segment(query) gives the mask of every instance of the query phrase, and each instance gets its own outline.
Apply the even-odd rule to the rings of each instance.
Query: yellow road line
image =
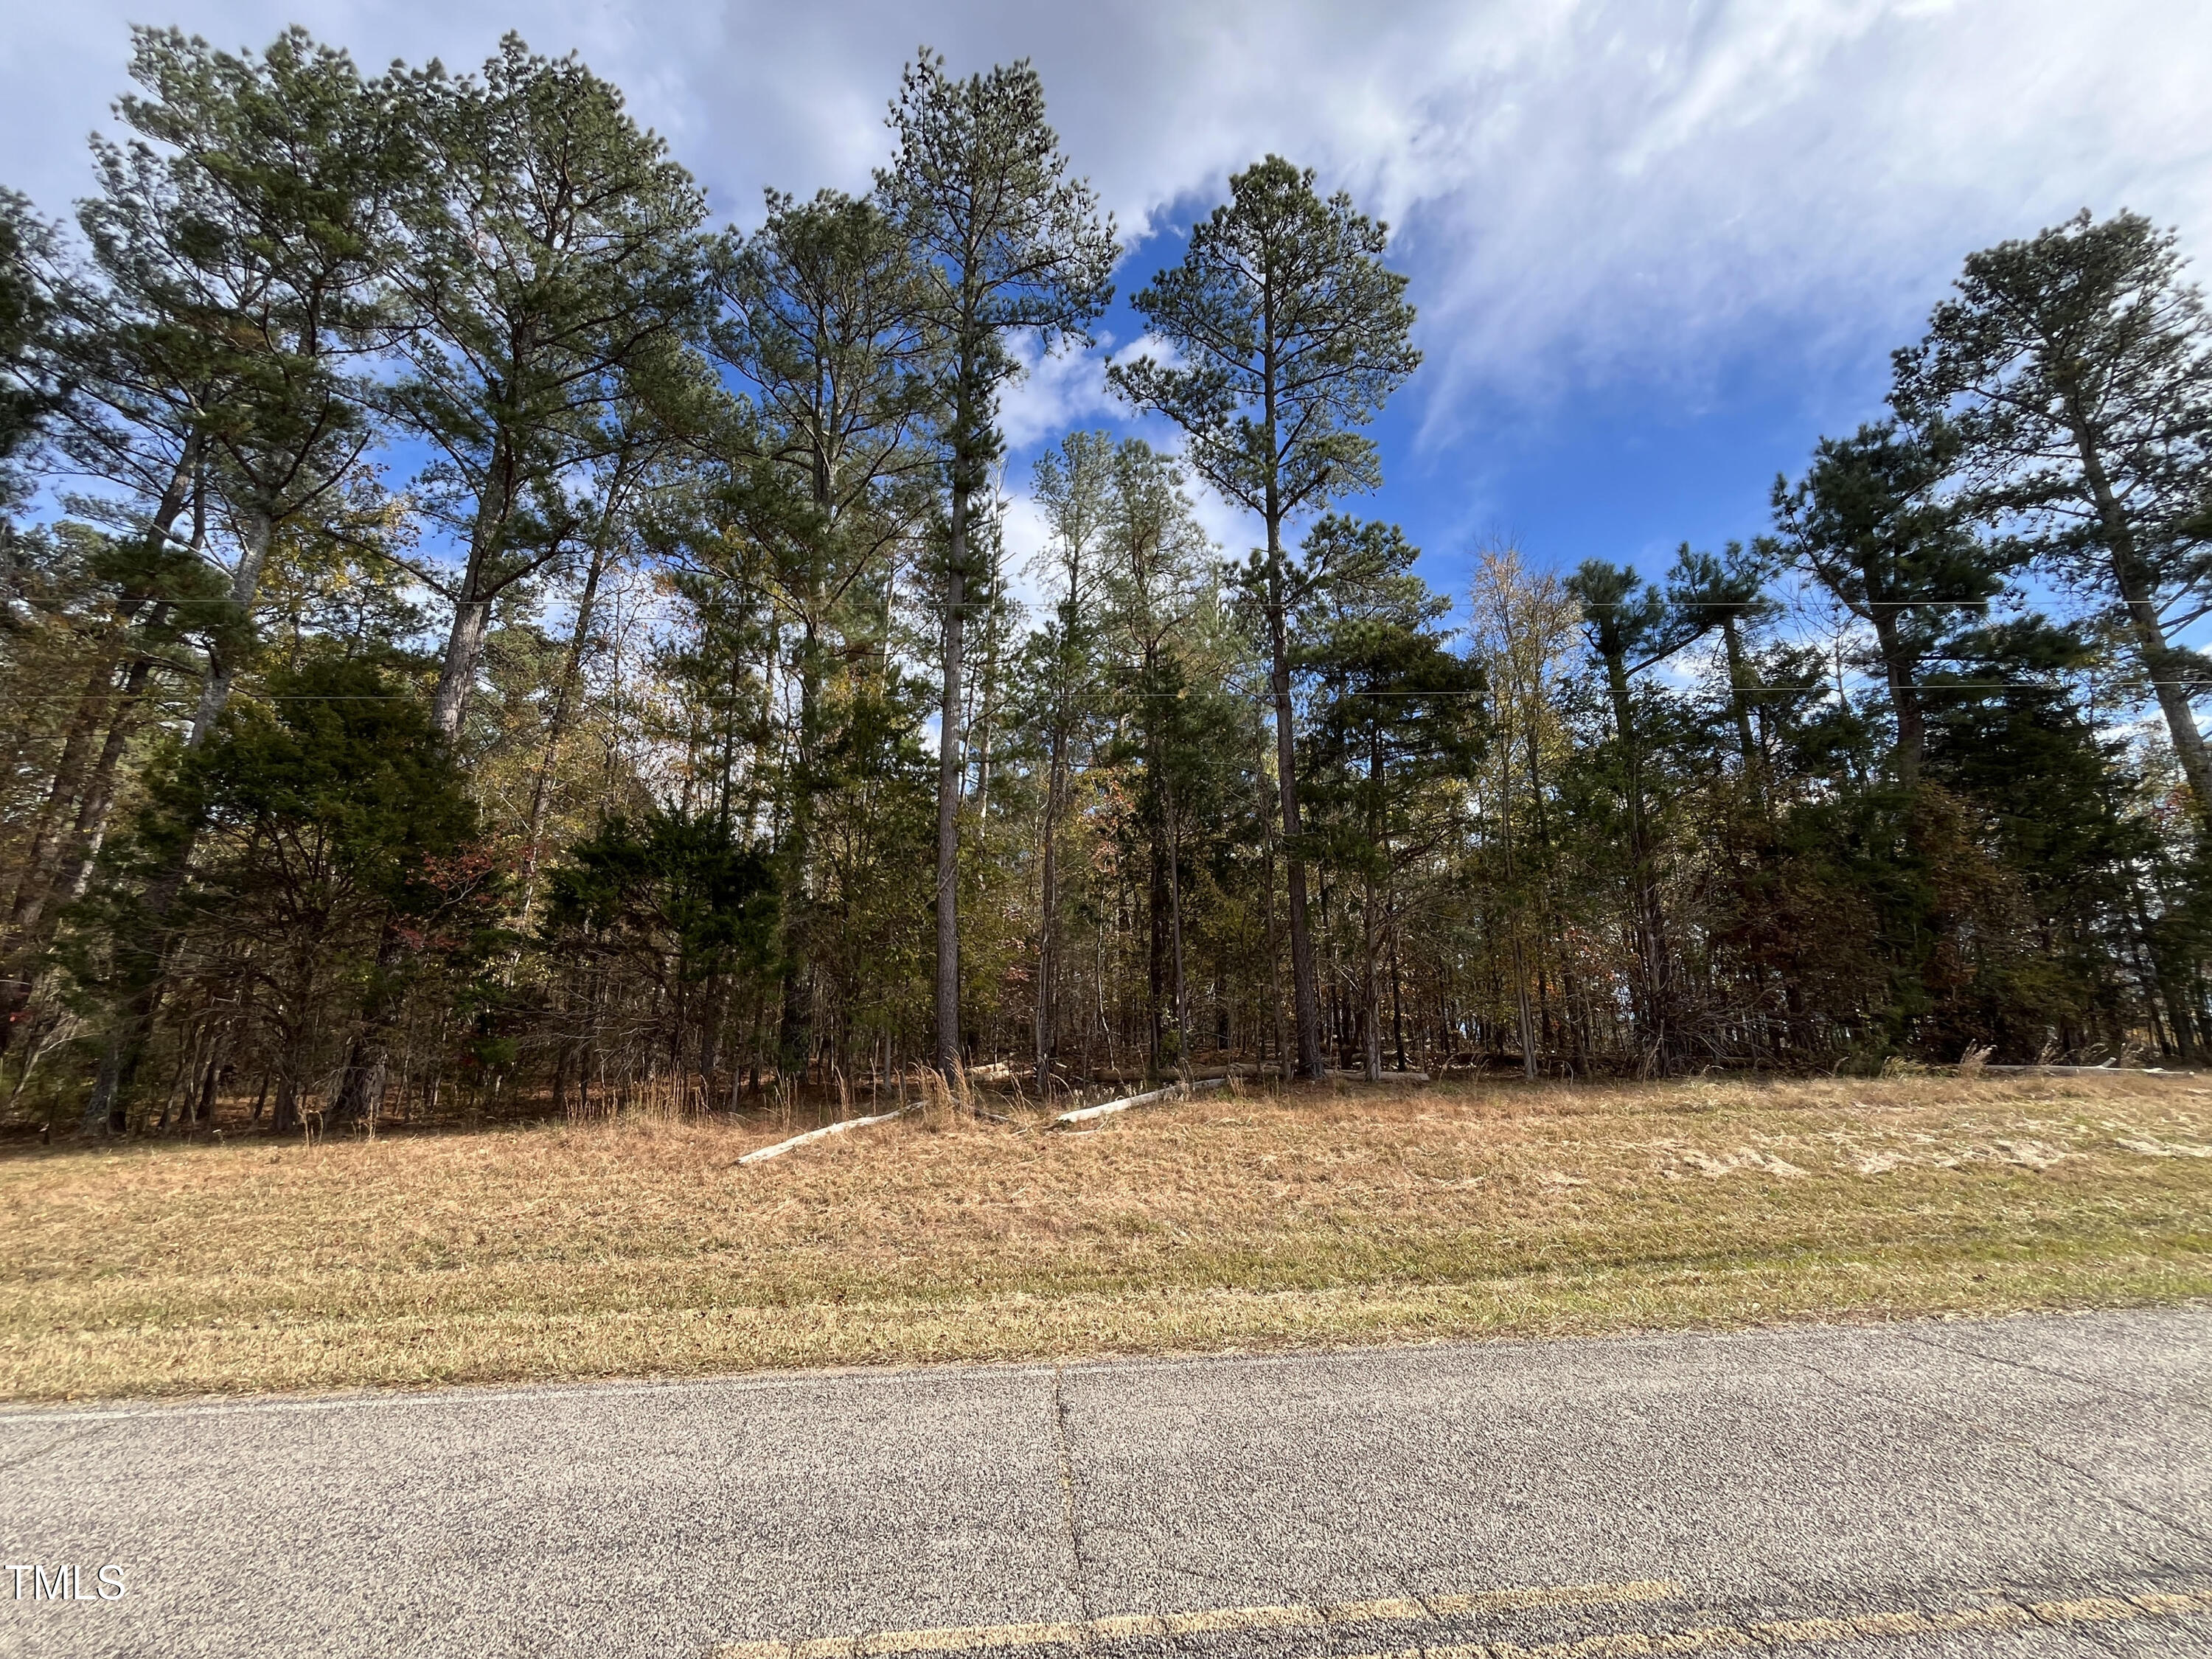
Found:
[[[1119,1615],[1089,1621],[945,1627],[805,1640],[730,1643],[714,1650],[714,1659],[878,1659],[883,1656],[969,1653],[1015,1646],[1079,1646],[1141,1637],[1310,1628],[1366,1621],[1428,1622],[1471,1613],[1654,1603],[1682,1599],[1680,1585],[1665,1580],[1497,1589],[1429,1598],[1218,1608],[1168,1613]],[[1674,1630],[1628,1630],[1530,1646],[1507,1641],[1414,1646],[1352,1656],[1355,1659],[1626,1659],[1841,1643],[1970,1630],[1999,1631],[2212,1613],[2212,1588],[2190,1593],[2154,1592],[2019,1604],[2002,1601],[1944,1608],[1905,1607],[1873,1613],[1738,1625],[1720,1623]]]
[[[1672,1581],[1638,1581],[1621,1583],[1596,1583],[1515,1589],[1429,1598],[1426,1605],[1437,1617],[1485,1612],[1525,1610],[1583,1606],[1653,1602],[1680,1599],[1681,1587]]]
[[[2002,1602],[1942,1609],[1905,1608],[1873,1613],[1767,1622],[1742,1626],[1722,1624],[1673,1631],[1631,1631],[1604,1633],[1533,1646],[1506,1641],[1410,1649],[1359,1656],[1355,1659],[1644,1659],[1648,1656],[1698,1654],[1868,1640],[1965,1630],[2015,1630],[2039,1625],[2067,1625],[2212,1612],[2212,1589],[2192,1594],[2155,1592],[2021,1605]]]
[[[804,1640],[729,1643],[714,1650],[714,1659],[872,1659],[906,1654],[975,1652],[1010,1646],[1063,1646],[1144,1637],[1273,1629],[1311,1629],[1335,1624],[1391,1620],[1425,1621],[1473,1612],[1638,1603],[1680,1598],[1680,1586],[1657,1580],[1630,1583],[1514,1588],[1418,1600],[1407,1598],[1310,1605],[1260,1606],[1108,1617],[1085,1622],[944,1627]]]

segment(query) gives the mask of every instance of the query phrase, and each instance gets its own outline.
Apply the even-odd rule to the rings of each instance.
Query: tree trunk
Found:
[[[1402,1002],[1402,989],[1395,918],[1392,915],[1389,922],[1389,938],[1393,1036],[1396,1068],[1401,1073],[1408,1070]]]
[[[297,1082],[290,1064],[287,1060],[280,1072],[276,1100],[271,1120],[272,1133],[288,1133],[301,1127],[297,1107]]]
[[[88,823],[95,836],[104,826],[108,799],[111,797],[118,732],[127,732],[126,714],[134,690],[143,689],[147,672],[143,659],[131,671],[122,696],[115,696],[115,672],[127,648],[129,628],[153,596],[132,589],[118,593],[67,732],[47,794],[33,817],[5,929],[0,929],[0,1054],[5,1054],[21,1011],[27,1005],[50,928],[41,928],[54,893],[75,888],[70,858]],[[149,553],[167,541],[177,517],[185,510],[198,465],[196,444],[188,442],[157,505],[146,532]],[[104,720],[110,726],[108,739],[88,787],[84,769],[94,736]],[[62,820],[75,803],[78,808],[73,832],[66,842],[61,836]],[[97,782],[104,768],[112,787],[103,791]],[[94,794],[103,797],[90,813],[85,810]]]
[[[1382,1048],[1380,1019],[1380,968],[1381,930],[1376,913],[1377,889],[1372,868],[1364,874],[1362,899],[1364,1061],[1367,1082],[1380,1083],[1382,1073]],[[1384,784],[1378,719],[1370,746],[1369,775],[1370,841],[1382,855],[1386,870],[1389,856],[1382,793]]]
[[[1267,787],[1264,775],[1265,737],[1255,710],[1255,774],[1260,781],[1260,816],[1262,840],[1265,921],[1271,1024],[1277,1066],[1285,1082],[1294,1073],[1280,977],[1281,944],[1275,906],[1276,840],[1273,822],[1279,797]]]
[[[1326,1075],[1314,953],[1310,926],[1306,868],[1295,847],[1303,832],[1297,794],[1293,717],[1279,526],[1271,519],[1268,526],[1268,616],[1271,650],[1271,686],[1274,708],[1280,808],[1286,847],[1286,880],[1299,1074],[1318,1080]]]
[[[167,946],[166,923],[169,911],[183,887],[197,844],[197,825],[180,836],[166,867],[156,875],[148,891],[142,911],[147,936],[133,942],[118,965],[124,994],[80,1122],[85,1133],[121,1133],[128,1125],[128,1100],[161,996]],[[275,526],[267,512],[251,512],[246,516],[239,565],[233,576],[233,602],[249,620]],[[226,707],[240,664],[230,659],[212,658],[185,747],[199,748]]]
[[[1379,1083],[1382,1076],[1382,1051],[1380,1015],[1380,931],[1376,920],[1376,885],[1371,873],[1364,878],[1362,900],[1363,972],[1361,1019],[1364,1072],[1368,1083]]]
[[[328,1127],[341,1127],[370,1118],[381,1097],[389,1068],[390,1035],[401,1001],[390,981],[398,963],[402,943],[395,915],[388,914],[380,932],[368,990],[363,1000],[362,1027],[349,1047],[339,1091],[329,1111]]]
[[[2197,722],[2189,685],[2179,675],[2141,557],[2134,530],[2110,482],[2097,432],[2075,409],[2071,428],[2139,659],[2151,680],[2179,762],[2204,826],[2212,830],[2212,760]]]
[[[30,849],[4,933],[6,971],[0,973],[0,1055],[7,1053],[16,1022],[29,1000],[43,956],[52,938],[58,910],[78,892],[105,830],[120,757],[137,726],[130,715],[148,678],[149,665],[143,657],[131,665],[118,694],[104,701],[110,713],[108,734],[88,777],[75,777],[58,770],[50,806],[66,787],[77,796],[77,808],[68,835],[55,857],[48,827],[43,824]]]
[[[1765,796],[1763,754],[1753,734],[1748,695],[1752,681],[1735,615],[1724,613],[1721,623],[1729,676],[1731,704],[1745,772],[1764,802]]]
[[[814,985],[811,952],[811,884],[815,756],[818,740],[820,672],[816,624],[811,616],[806,617],[799,653],[799,726],[789,788],[791,809],[784,865],[786,872],[784,903],[786,961],[779,1038],[780,1065],[801,1066],[812,1051]]]
[[[503,538],[514,497],[511,453],[503,433],[496,438],[489,472],[491,489],[479,501],[462,580],[433,699],[432,724],[449,748],[459,743],[468,699],[481,661],[495,592],[488,580],[497,547]]]
[[[244,618],[250,619],[274,533],[274,521],[266,511],[249,511],[245,516],[239,563],[233,574],[232,602]],[[242,664],[234,654],[226,655],[219,650],[210,654],[209,676],[204,684],[186,744],[188,750],[200,747],[225,708]]]
[[[599,534],[594,541],[588,567],[534,779],[526,830],[521,902],[519,910],[520,929],[526,931],[532,912],[542,853],[541,842],[554,772],[577,687],[596,606],[596,595],[608,562],[616,495],[621,487],[623,471],[619,462]]]
[[[954,1067],[960,1047],[959,949],[957,893],[958,816],[963,764],[960,726],[963,608],[965,604],[965,566],[969,486],[957,460],[951,495],[943,642],[944,652],[937,831],[935,1039],[934,1060],[937,1069],[949,1074]]]
[[[1176,1055],[1178,1070],[1188,1076],[1189,1066],[1188,1040],[1188,1015],[1183,929],[1180,897],[1180,837],[1171,780],[1163,775],[1163,805],[1167,822],[1169,902],[1172,952],[1171,970]]]
[[[1641,758],[1625,659],[1617,655],[1607,659],[1608,688],[1623,757],[1629,817],[1633,928],[1642,994],[1636,998],[1639,1037],[1647,1046],[1644,1062],[1665,1071],[1671,1056],[1671,997],[1662,915],[1656,887],[1642,781]]]
[[[1924,757],[1926,725],[1916,677],[1917,664],[1899,636],[1896,607],[1870,603],[1868,608],[1885,672],[1898,732],[1894,764],[1899,783],[1909,789],[1917,786]]]
[[[47,903],[65,902],[82,892],[103,838],[114,800],[116,780],[124,750],[139,728],[134,714],[149,675],[151,662],[142,657],[130,669],[118,697],[116,714],[82,798]]]
[[[46,797],[33,817],[25,842],[25,853],[4,934],[0,934],[10,957],[18,953],[18,944],[35,927],[38,912],[55,877],[65,816],[82,795],[93,741],[102,721],[115,714],[115,671],[122,657],[128,620],[144,602],[138,596],[126,596],[118,605],[67,731]]]
[[[449,747],[459,743],[467,699],[481,661],[492,610],[490,600],[465,598],[457,602],[433,700],[431,723]]]
[[[1516,862],[1516,844],[1512,822],[1513,777],[1516,762],[1513,750],[1513,737],[1509,732],[1504,742],[1504,753],[1499,770],[1499,838],[1504,857],[1507,887],[1513,896],[1510,921],[1516,1003],[1524,1076],[1533,1082],[1538,1074],[1536,1026],[1528,992],[1528,974],[1524,955],[1524,922],[1528,904],[1519,888]],[[1537,757],[1534,722],[1529,720],[1527,731],[1528,758],[1531,770],[1532,808],[1540,812],[1540,778],[1536,769]]]
[[[1147,1079],[1157,1079],[1164,1048],[1166,1020],[1164,1006],[1167,995],[1168,911],[1167,878],[1164,826],[1158,822],[1158,800],[1147,837],[1146,941],[1146,996]]]
[[[1056,716],[1051,737],[1047,791],[1042,817],[1037,976],[1035,994],[1035,1079],[1041,1091],[1048,1088],[1056,1030],[1054,952],[1058,943],[1058,895],[1057,829],[1065,785],[1066,737],[1063,720]]]

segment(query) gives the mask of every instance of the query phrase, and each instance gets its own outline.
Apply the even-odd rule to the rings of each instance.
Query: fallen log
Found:
[[[738,1165],[748,1165],[773,1159],[798,1148],[847,1132],[885,1122],[921,1109],[920,1103],[873,1115],[845,1121],[800,1134],[741,1156],[737,1161]]]
[[[1197,1080],[1188,1085],[1179,1082],[1163,1088],[1060,1114],[1051,1121],[1053,1128],[1062,1128],[1093,1121],[1136,1107],[1172,1098],[1182,1098],[1200,1090],[1222,1086],[1228,1079],[1217,1078]]]

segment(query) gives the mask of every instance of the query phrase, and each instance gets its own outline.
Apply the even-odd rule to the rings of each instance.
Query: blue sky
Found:
[[[1115,212],[1131,247],[1121,288],[1132,294],[1223,191],[1227,173],[1273,149],[1306,164],[1393,224],[1428,362],[1378,425],[1388,485],[1360,510],[1398,519],[1425,550],[1431,580],[1451,588],[1480,539],[1508,535],[1546,565],[1607,556],[1656,572],[1683,538],[1705,546],[1760,530],[1775,471],[1798,467],[1817,436],[1879,415],[1890,349],[1906,342],[1971,249],[2092,210],[2130,206],[2179,228],[2193,251],[2212,227],[2212,7],[2185,0],[1752,0],[1744,3],[1528,0],[1370,4],[1107,0],[1089,6],[583,0],[504,7],[477,0],[176,0],[164,7],[79,0],[17,10],[0,42],[0,177],[58,215],[88,182],[82,140],[123,86],[128,19],[173,22],[225,46],[258,45],[295,20],[374,67],[394,57],[473,65],[510,27],[543,51],[579,50],[670,142],[724,216],[754,218],[763,187],[861,186],[886,149],[882,115],[902,60],[927,39],[961,71],[1025,55],[1036,61],[1067,149]],[[1073,424],[1116,424],[1096,356],[1046,366],[1007,404],[1017,489],[1038,446]],[[1212,503],[1207,522],[1231,551],[1250,544],[1252,529]],[[1123,345],[1140,327],[1122,303],[1105,327]]]

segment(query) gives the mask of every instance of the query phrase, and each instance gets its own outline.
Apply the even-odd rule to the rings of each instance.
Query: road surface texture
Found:
[[[1748,1652],[1846,1656],[2212,1655],[2212,1307],[2053,1317],[1411,1348],[1280,1357],[776,1376],[723,1381],[14,1411],[0,1415],[0,1639],[7,1656],[651,1656],[686,1659],[870,1659],[871,1655],[988,1653],[992,1659],[1579,1656]]]

